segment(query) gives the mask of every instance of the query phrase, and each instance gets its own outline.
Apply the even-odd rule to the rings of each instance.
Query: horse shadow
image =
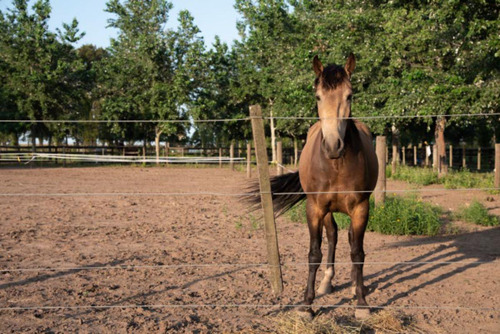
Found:
[[[449,236],[427,237],[420,237],[410,240],[392,243],[386,247],[391,248],[397,248],[400,252],[404,253],[406,247],[410,247],[426,245],[437,245],[433,249],[401,263],[397,263],[373,273],[364,276],[365,281],[371,282],[367,286],[367,296],[377,290],[384,290],[396,283],[401,283],[415,279],[423,275],[427,275],[436,272],[435,276],[419,284],[410,287],[406,290],[395,294],[384,303],[376,306],[381,307],[391,306],[395,302],[404,298],[412,293],[432,285],[440,283],[449,278],[466,271],[494,261],[500,257],[500,248],[498,244],[500,237],[500,227],[490,228],[479,231]],[[352,285],[348,282],[334,287],[336,291],[348,288]],[[337,305],[349,305],[352,300],[348,298],[342,298]],[[323,313],[331,311],[338,307],[325,307],[320,309]],[[316,298],[321,298],[326,295],[320,295]],[[378,261],[371,258],[374,263]]]

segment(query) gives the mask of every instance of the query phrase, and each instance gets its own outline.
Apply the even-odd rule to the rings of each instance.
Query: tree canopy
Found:
[[[265,0],[235,0],[235,7],[241,17],[237,27],[241,37],[228,46],[217,38],[213,45],[206,45],[192,15],[186,11],[180,12],[176,29],[166,29],[173,4],[165,0],[108,0],[109,26],[118,29],[118,35],[106,50],[89,45],[74,47],[82,36],[76,19],[53,32],[47,27],[51,9],[49,0],[14,0],[8,10],[0,13],[0,118],[6,120],[32,120],[32,123],[0,123],[0,140],[16,144],[23,137],[61,141],[68,136],[79,142],[107,141],[117,143],[165,140],[203,146],[219,146],[233,140],[248,140],[251,135],[248,121],[205,123],[191,120],[246,118],[249,104],[261,103],[267,116],[275,117],[276,134],[281,137],[304,138],[311,120],[289,118],[317,116],[312,88],[314,77],[311,64],[315,54],[325,63],[343,63],[350,52],[356,54],[357,66],[352,78],[354,91],[353,113],[355,117],[378,117],[366,120],[376,134],[398,133],[403,144],[432,140],[447,129],[449,141],[477,142],[486,145],[500,138],[499,117],[465,117],[456,115],[500,113],[500,66],[499,7],[495,0],[472,1],[458,0],[444,2],[432,0],[407,1]],[[104,124],[44,123],[40,120],[108,120]],[[142,123],[120,123],[115,120],[149,120]],[[397,118],[393,116],[419,116],[419,118]],[[483,128],[480,134],[471,129]]]

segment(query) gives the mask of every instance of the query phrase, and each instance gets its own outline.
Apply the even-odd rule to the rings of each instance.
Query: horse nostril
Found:
[[[344,145],[342,140],[340,139],[338,139],[337,146],[337,148],[339,152],[342,151]]]

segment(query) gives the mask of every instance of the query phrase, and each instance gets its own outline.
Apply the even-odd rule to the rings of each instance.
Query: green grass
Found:
[[[402,166],[397,166],[396,173],[392,174],[392,169],[389,165],[386,169],[387,178],[391,178],[395,180],[400,180],[415,184],[426,186],[432,184],[439,183],[438,174],[431,169],[427,168],[414,167]]]
[[[456,219],[460,219],[470,223],[486,226],[496,226],[500,225],[500,222],[497,216],[491,215],[485,207],[481,203],[477,201],[473,201],[469,206],[465,206],[459,209],[457,213],[454,215]]]
[[[442,212],[440,208],[425,202],[415,197],[403,197],[396,196],[392,197],[387,197],[385,205],[377,207],[374,206],[373,200],[370,201],[370,215],[367,230],[390,235],[434,235],[438,234],[441,228],[441,224],[440,217]],[[305,202],[297,206],[287,213],[287,217],[294,222],[306,223]],[[345,229],[349,227],[350,223],[350,219],[347,215],[335,212],[334,217],[340,229]]]
[[[440,178],[438,177],[438,173],[429,168],[401,166],[397,166],[396,173],[393,174],[390,166],[387,166],[386,171],[387,178],[405,181],[413,184],[425,186],[432,184],[442,184],[446,189],[481,188],[494,188],[494,173],[480,173],[472,172],[466,169],[458,171],[454,170],[450,170],[447,174]]]
[[[469,188],[494,188],[494,173],[474,173],[467,170],[462,170],[460,171],[451,171],[446,175],[440,179],[440,183],[444,184],[444,187],[448,189]]]

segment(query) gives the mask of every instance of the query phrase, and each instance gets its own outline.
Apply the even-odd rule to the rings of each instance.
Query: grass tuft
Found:
[[[485,226],[496,226],[500,225],[499,217],[489,214],[487,209],[484,205],[477,201],[473,201],[470,205],[460,208],[455,215],[456,218],[463,220],[467,222]]]

